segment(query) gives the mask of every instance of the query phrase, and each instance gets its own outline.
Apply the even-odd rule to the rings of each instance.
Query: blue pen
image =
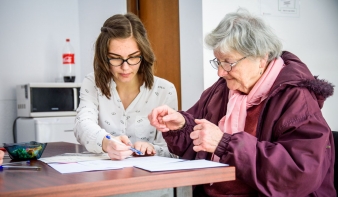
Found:
[[[28,164],[30,164],[30,160],[28,160],[26,161],[13,162],[7,163],[3,163],[2,166],[13,165]]]
[[[37,170],[37,171],[41,170],[41,167],[37,166],[22,166],[12,165],[8,165],[6,166],[2,165],[1,167],[0,165],[0,171],[5,170],[3,169],[14,170]]]
[[[113,138],[112,138],[108,135],[106,135],[106,138],[120,144],[127,145],[125,144],[124,144],[121,142]],[[139,155],[143,155],[144,154],[140,151],[132,147],[129,149],[131,150],[135,153]]]

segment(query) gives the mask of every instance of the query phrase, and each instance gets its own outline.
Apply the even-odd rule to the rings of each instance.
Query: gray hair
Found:
[[[210,33],[205,37],[205,44],[213,50],[219,51],[222,53],[230,52],[234,50],[240,53],[245,56],[263,57],[268,53],[268,61],[269,61],[280,56],[282,51],[282,44],[278,37],[274,34],[272,30],[263,20],[258,17],[251,15],[246,9],[240,8],[235,12],[226,14],[225,16],[216,28]]]

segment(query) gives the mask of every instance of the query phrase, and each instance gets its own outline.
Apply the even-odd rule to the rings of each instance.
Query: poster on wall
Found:
[[[271,16],[290,17],[294,17],[299,18],[300,16],[300,0],[260,0],[260,11],[262,15],[267,16]]]

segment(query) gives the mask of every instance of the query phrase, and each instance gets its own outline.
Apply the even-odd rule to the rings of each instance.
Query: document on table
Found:
[[[123,160],[104,160],[100,159],[87,161],[80,161],[72,163],[48,163],[49,167],[50,166],[61,173],[68,173],[81,172],[90,171],[103,170],[120,169],[126,167],[132,167],[136,165],[162,165],[167,163],[183,161],[185,160],[179,159],[165,157],[153,156],[150,156],[146,157],[129,157]]]
[[[63,156],[59,156],[44,158],[39,159],[47,164],[56,170],[61,173],[70,173],[90,171],[104,170],[121,169],[125,167],[135,167],[146,170],[152,172],[164,171],[181,170],[216,167],[227,166],[229,165],[216,162],[205,160],[187,160],[172,158],[156,156],[136,157],[129,157],[123,160],[114,160],[106,159],[106,155],[100,155],[94,154],[90,155],[86,154],[85,155],[69,154],[63,154]]]
[[[180,170],[194,169],[205,168],[217,167],[228,166],[228,164],[225,164],[212,161],[204,160],[200,159],[202,160],[187,160],[179,162],[165,163],[160,165],[154,164],[136,164],[134,167],[140,168],[151,172],[165,171]]]
[[[95,161],[93,161],[94,163],[90,163],[86,165],[81,163],[49,163],[48,165],[50,166],[59,172],[63,174],[66,173],[70,173],[83,172],[90,171],[105,170],[120,169],[123,167],[117,167],[113,166],[107,167],[108,166],[95,165]]]
[[[48,157],[40,158],[39,160],[43,162],[48,164],[51,163],[71,163],[84,161],[101,160],[110,160],[110,159],[107,153],[97,153],[99,154],[93,153],[64,153],[64,154]]]

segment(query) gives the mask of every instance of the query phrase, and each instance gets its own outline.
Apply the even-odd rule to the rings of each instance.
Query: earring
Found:
[[[260,70],[260,75],[262,75],[262,70]]]

